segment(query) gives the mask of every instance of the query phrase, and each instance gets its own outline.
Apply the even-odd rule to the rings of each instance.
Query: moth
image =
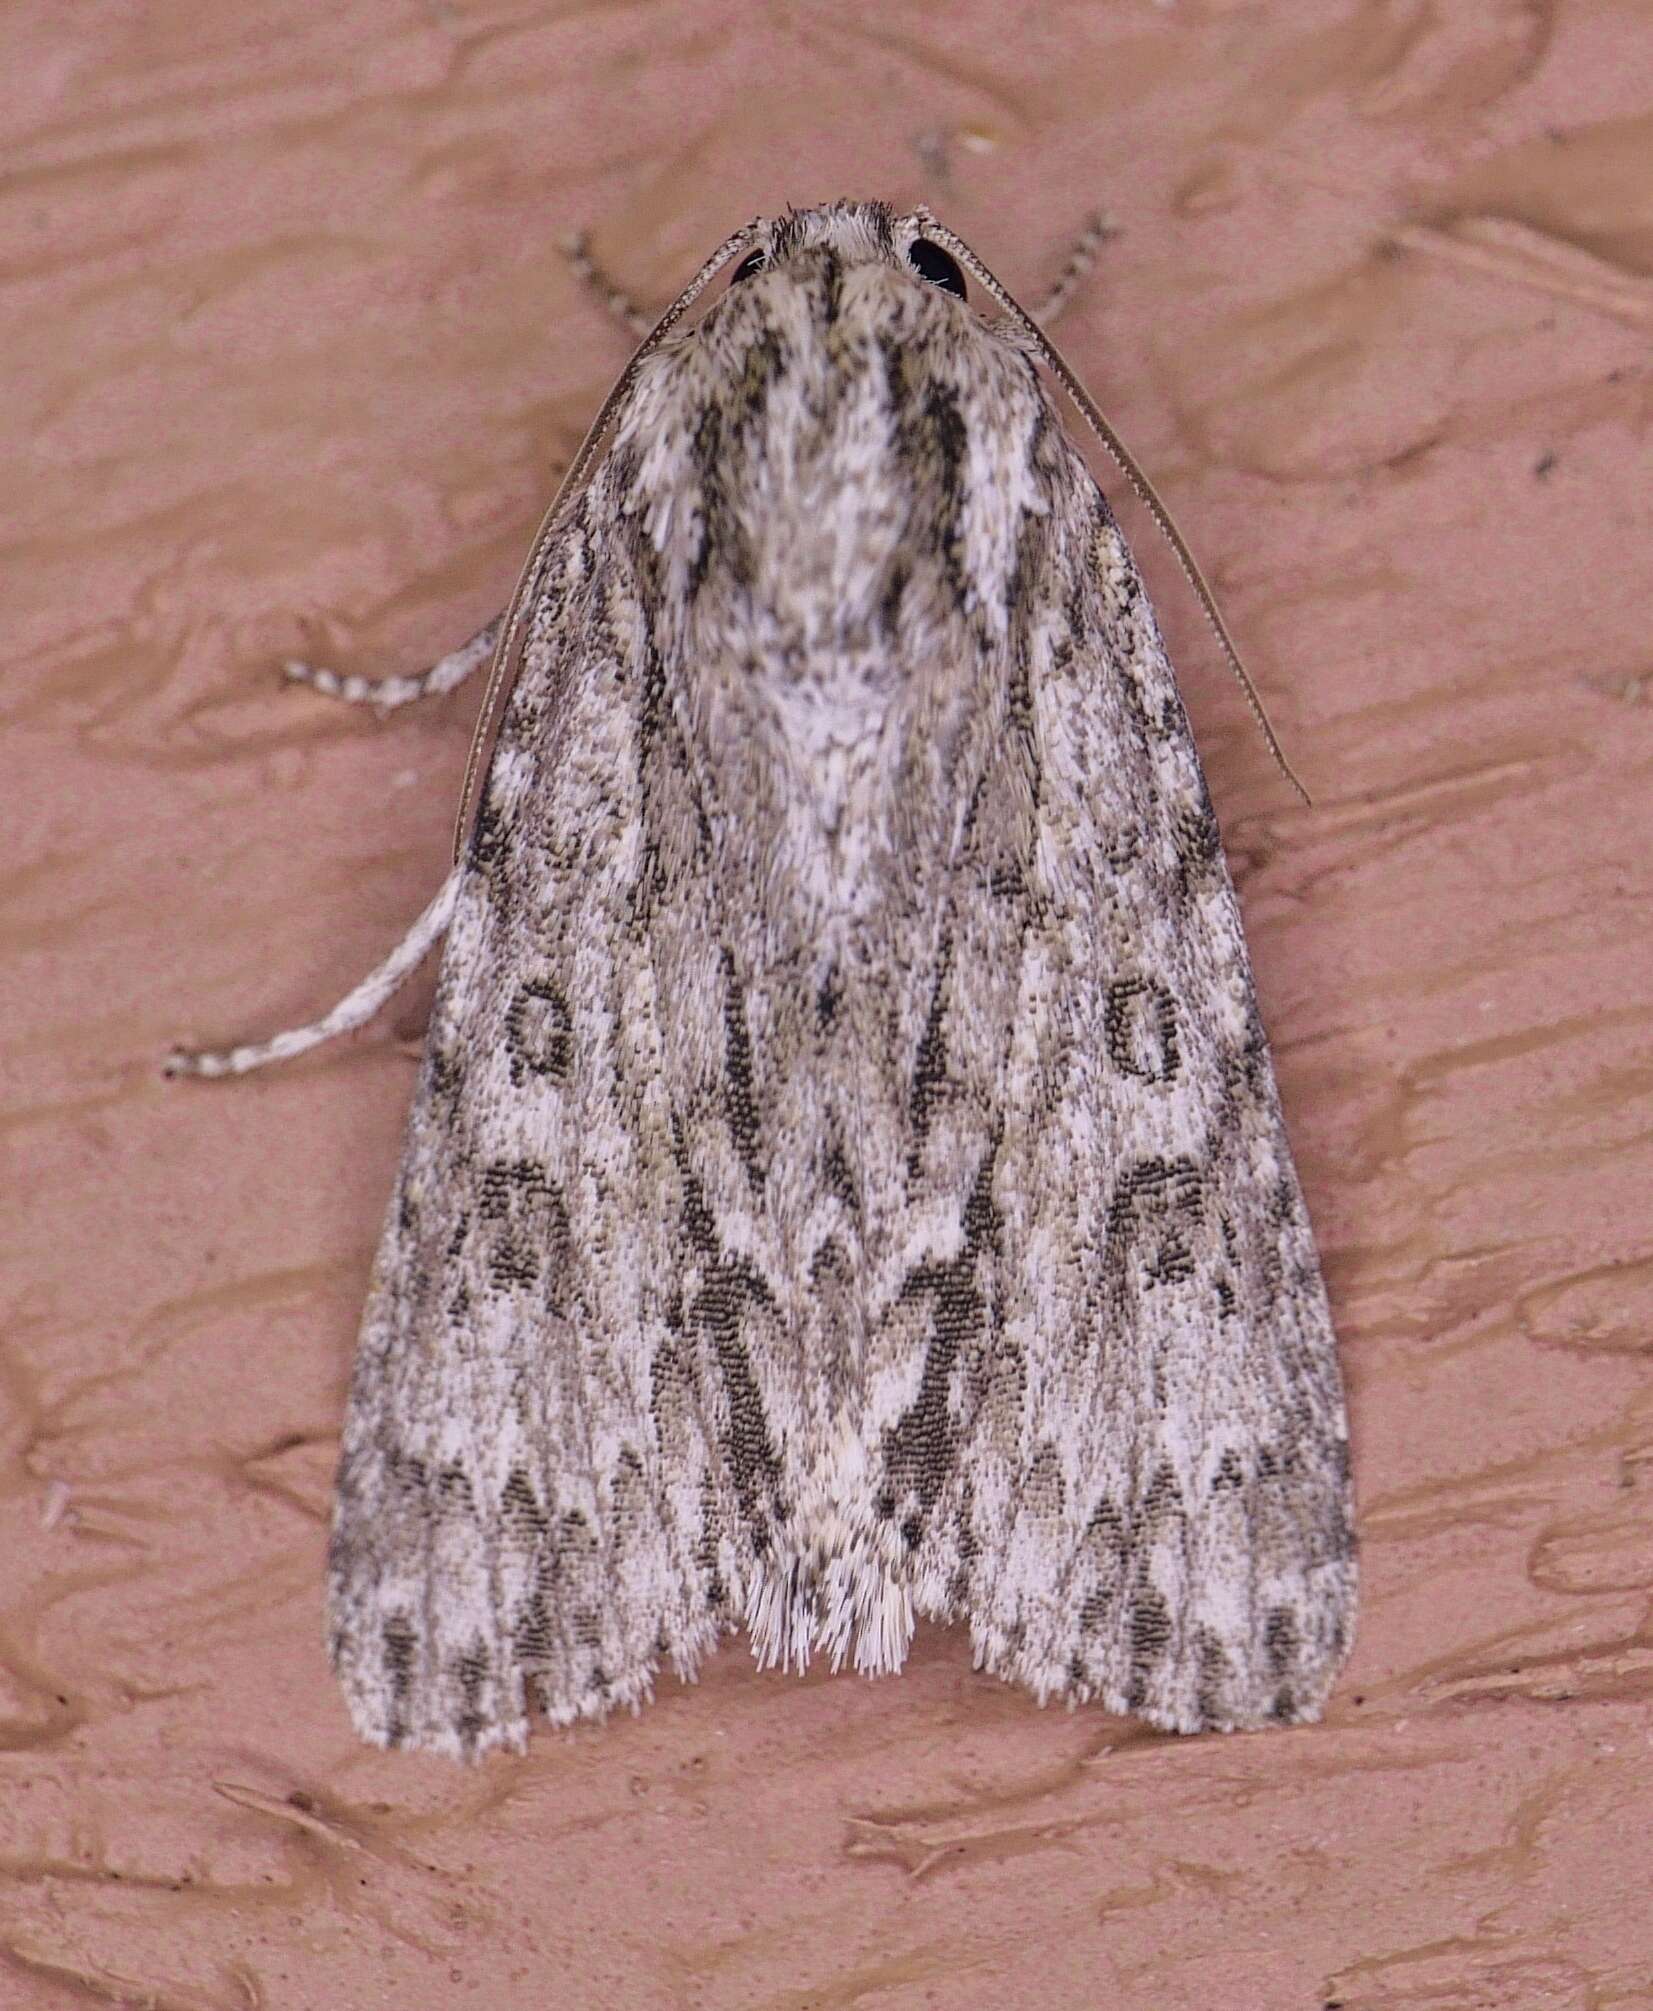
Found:
[[[1138,485],[1138,472],[1051,344],[970,249],[926,211],[843,201],[751,223],[725,241],[643,343],[608,399],[537,539],[508,613],[427,676],[373,687],[383,702],[445,687],[492,661],[451,877],[389,962],[317,1025],[178,1067],[234,1073],[362,1023],[442,935],[447,943],[403,1155],[371,1281],[344,1429],[329,1559],[329,1648],[356,1726],[367,1740],[469,1756],[524,1745],[533,1707],[558,1726],[644,1701],[664,1664],[689,1679],[722,1635],[745,1628],[760,1665],[899,1670],[919,1618],[968,1623],[977,1665],[1046,1699],[1091,1700],[1183,1733],[1316,1717],[1351,1639],[1355,1588],[1347,1429],[1332,1325],[1214,813],[1153,610],[1110,508],[1060,417],[1065,393]]]

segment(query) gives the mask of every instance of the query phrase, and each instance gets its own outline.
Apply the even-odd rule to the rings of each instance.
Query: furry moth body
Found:
[[[969,1623],[978,1664],[1047,1698],[1090,1699],[1183,1732],[1313,1718],[1348,1647],[1355,1596],[1347,1444],[1333,1329],[1277,1099],[1234,894],[1186,717],[1136,567],[1011,318],[985,320],[935,276],[927,216],[843,203],[750,227],[736,282],[697,323],[642,351],[611,402],[609,438],[540,540],[513,617],[519,659],[461,863],[422,927],[448,936],[425,1058],[368,1300],[345,1426],[330,1557],[330,1649],[357,1727],[367,1739],[465,1754],[524,1743],[531,1701],[562,1724],[645,1699],[663,1662],[689,1676],[723,1633],[745,1627],[761,1663],[899,1669],[917,1616]]]

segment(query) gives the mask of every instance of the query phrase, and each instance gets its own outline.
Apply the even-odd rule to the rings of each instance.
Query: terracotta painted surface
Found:
[[[35,3],[7,9],[0,228],[4,457],[0,1370],[0,2005],[140,2004],[175,2011],[444,2005],[1438,2011],[1653,2006],[1653,1382],[1653,656],[1649,652],[1653,21],[1615,0],[1069,5],[539,5],[490,0]],[[468,635],[506,597],[538,512],[625,349],[555,250],[578,224],[630,288],[657,301],[746,215],[844,192],[928,201],[1030,295],[1094,203],[1121,227],[1061,336],[1203,556],[1316,806],[1300,807],[1271,765],[1164,551],[1139,534],[1207,757],[1342,1337],[1353,1412],[1366,1581],[1358,1650],[1321,1727],[1178,1742],[1090,1712],[1045,1711],[971,1670],[965,1636],[925,1630],[902,1680],[757,1675],[739,1644],[644,1713],[469,1770],[354,1743],[320,1648],[324,1512],[359,1299],[393,1168],[428,980],[354,1043],[240,1085],[163,1084],[167,1043],[261,1032],[327,1005],[379,958],[439,882],[477,692],[386,722],[280,687],[275,664],[300,649],[364,674],[413,667]]]

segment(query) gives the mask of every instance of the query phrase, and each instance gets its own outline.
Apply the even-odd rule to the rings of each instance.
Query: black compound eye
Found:
[[[731,277],[730,284],[732,286],[752,277],[767,264],[767,255],[761,250],[754,250],[746,255],[736,267]]]
[[[924,279],[962,298],[966,297],[966,282],[963,272],[952,256],[940,246],[920,236],[908,248],[908,260]]]

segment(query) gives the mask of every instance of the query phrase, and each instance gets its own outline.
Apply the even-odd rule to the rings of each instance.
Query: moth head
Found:
[[[969,290],[964,270],[952,253],[925,230],[935,222],[924,209],[903,213],[877,201],[843,201],[785,213],[782,217],[756,221],[748,247],[735,262],[728,285],[732,289],[770,271],[818,269],[835,277],[851,266],[882,265],[899,271],[929,288],[968,302]]]

